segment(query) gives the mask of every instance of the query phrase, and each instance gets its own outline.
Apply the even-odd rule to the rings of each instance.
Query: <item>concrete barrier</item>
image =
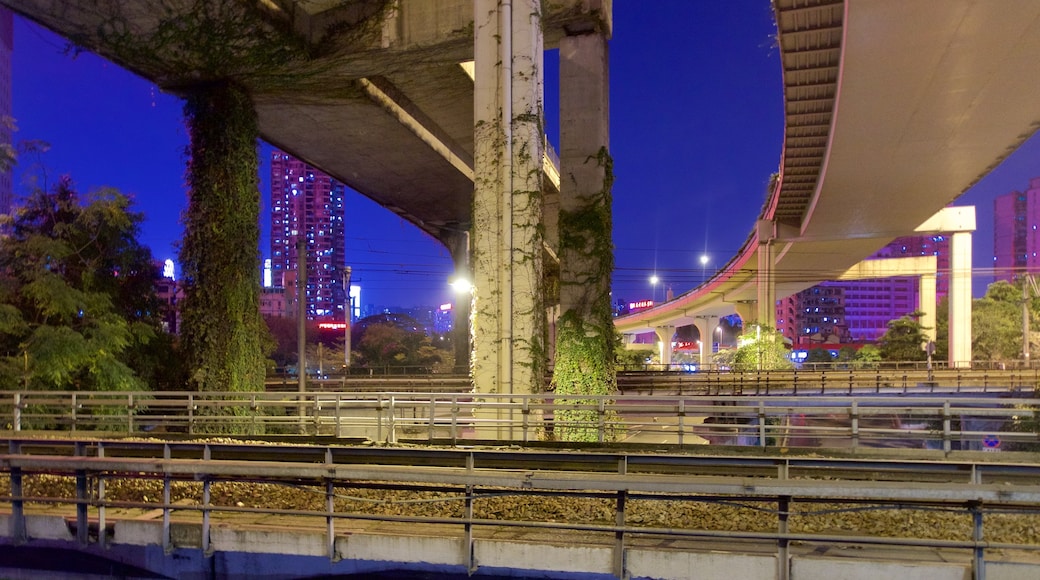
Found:
[[[791,580],[876,580],[880,579],[917,580],[971,580],[972,576],[970,565],[963,565],[934,562],[891,562],[861,559],[814,558],[794,557],[791,563]]]
[[[626,567],[632,579],[651,578],[657,580],[688,580],[693,578],[737,580],[744,579],[769,580],[777,577],[777,557],[769,555],[754,555],[734,553],[675,551],[662,550],[628,549],[626,560]]]

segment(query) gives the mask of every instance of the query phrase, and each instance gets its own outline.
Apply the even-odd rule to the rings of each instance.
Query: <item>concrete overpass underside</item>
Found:
[[[774,300],[837,277],[897,237],[911,235],[994,168],[1040,127],[1040,102],[1033,97],[1032,79],[1040,78],[1040,37],[1031,32],[1040,26],[1040,3],[1024,0],[1000,3],[977,0],[951,0],[940,7],[930,0],[778,0],[774,2],[783,68],[786,116],[783,154],[772,192],[743,248],[713,279],[670,302],[615,320],[622,333],[645,332],[656,328],[692,324],[707,317],[738,313],[746,320],[774,325]],[[951,363],[970,363],[970,292],[951,304],[951,331],[960,333],[961,350],[951,349]],[[949,274],[971,280],[970,251]]]

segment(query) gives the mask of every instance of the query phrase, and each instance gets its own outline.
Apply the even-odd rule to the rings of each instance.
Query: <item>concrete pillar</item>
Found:
[[[674,326],[662,326],[655,328],[655,333],[659,341],[659,353],[660,363],[666,367],[672,363],[672,343],[676,327]]]
[[[737,315],[741,318],[742,324],[745,329],[754,321],[757,314],[757,301],[748,301],[746,302],[739,302],[734,304]]]
[[[475,139],[473,220],[471,234],[474,287],[473,312],[473,357],[471,363],[475,391],[483,393],[523,394],[543,390],[545,313],[542,303],[542,272],[541,195],[544,116],[542,102],[543,83],[541,13],[541,0],[474,0],[475,66]]]
[[[971,309],[972,305],[971,286],[972,262],[972,234],[968,232],[957,232],[950,235],[949,312],[949,366],[956,368],[970,368],[972,357],[971,339],[972,329],[972,318]]]
[[[923,314],[920,320],[921,323],[926,329],[924,333],[929,341],[936,341],[937,308],[936,297],[936,278],[935,274],[922,274],[919,280],[919,301],[918,308]]]
[[[706,368],[711,362],[711,355],[713,351],[713,346],[716,336],[715,330],[718,326],[719,320],[719,316],[697,316],[694,323],[699,332],[701,344],[700,353],[699,368]]]
[[[776,326],[775,315],[776,310],[774,257],[773,253],[774,223],[768,220],[759,220],[756,225],[758,236],[758,259],[757,266],[758,270],[757,287],[757,309],[755,323],[773,328]]]
[[[457,374],[469,374],[470,370],[471,340],[471,318],[473,294],[470,289],[456,289],[455,302],[452,313],[454,322],[452,333],[455,360],[453,372]],[[453,231],[446,236],[451,240],[449,246],[455,269],[455,276],[472,282],[472,274],[470,266],[470,255],[469,232]]]

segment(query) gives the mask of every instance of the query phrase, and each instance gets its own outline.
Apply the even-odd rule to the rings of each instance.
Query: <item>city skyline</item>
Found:
[[[661,10],[641,11],[628,2],[614,6],[614,38],[611,42],[612,151],[617,179],[614,189],[615,298],[633,300],[652,297],[651,273],[677,295],[692,288],[733,256],[748,234],[764,200],[769,177],[779,163],[783,130],[782,81],[771,8],[764,0],[743,0],[718,6],[713,3],[664,2]],[[65,55],[67,42],[16,17],[13,59],[14,116],[20,128],[14,139],[50,141],[52,150],[42,156],[25,155],[19,165],[15,190],[24,194],[24,177],[35,175],[41,161],[49,167],[48,181],[67,173],[85,191],[108,184],[134,196],[146,219],[142,240],[160,260],[174,255],[173,244],[180,236],[179,216],[186,198],[183,152],[187,142],[179,100],[93,54]],[[447,251],[413,226],[348,189],[346,197],[346,253],[356,281],[365,288],[366,302],[392,306],[432,305],[452,299],[446,282],[454,269]],[[977,206],[979,227],[975,236],[976,296],[992,281],[992,198],[1023,187],[1040,172],[1040,141],[1035,137],[958,201]],[[550,141],[556,141],[556,64],[551,53],[546,56],[546,125]],[[262,216],[269,216],[267,166],[260,166]],[[259,257],[267,257],[269,222],[262,223]],[[265,165],[272,148],[261,144],[260,161]]]

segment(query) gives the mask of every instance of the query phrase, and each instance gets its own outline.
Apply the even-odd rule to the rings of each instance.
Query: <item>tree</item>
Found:
[[[1005,281],[998,281],[989,286],[984,297],[974,301],[972,311],[972,342],[973,358],[979,360],[1002,361],[1014,360],[1020,358],[1022,353],[1022,290]]]
[[[773,328],[754,324],[746,327],[747,334],[741,337],[741,343],[734,355],[731,366],[732,369],[738,371],[775,370],[792,368],[793,364],[789,358],[789,351],[782,334]]]
[[[429,367],[442,360],[429,337],[422,332],[406,330],[392,324],[372,324],[367,327],[356,345],[352,345],[352,355],[358,365],[370,368],[406,367]]]
[[[111,188],[93,193],[82,206],[70,179],[64,176],[51,191],[35,190],[9,223],[10,235],[0,241],[0,385],[7,388],[122,390],[145,388],[141,374],[153,379],[157,361],[174,358],[148,348],[158,333],[161,305],[155,293],[154,279],[158,275],[149,250],[136,241],[143,215],[132,211],[129,199]]]
[[[879,341],[880,354],[883,359],[889,361],[919,361],[924,360],[928,357],[922,347],[926,340],[924,328],[918,319],[924,314],[919,310],[898,319],[888,321],[888,329]]]
[[[876,368],[878,363],[882,360],[881,351],[876,345],[868,344],[859,349],[855,354],[854,361],[856,368]]]
[[[831,354],[829,350],[819,347],[808,350],[804,363],[830,363],[835,361]]]

